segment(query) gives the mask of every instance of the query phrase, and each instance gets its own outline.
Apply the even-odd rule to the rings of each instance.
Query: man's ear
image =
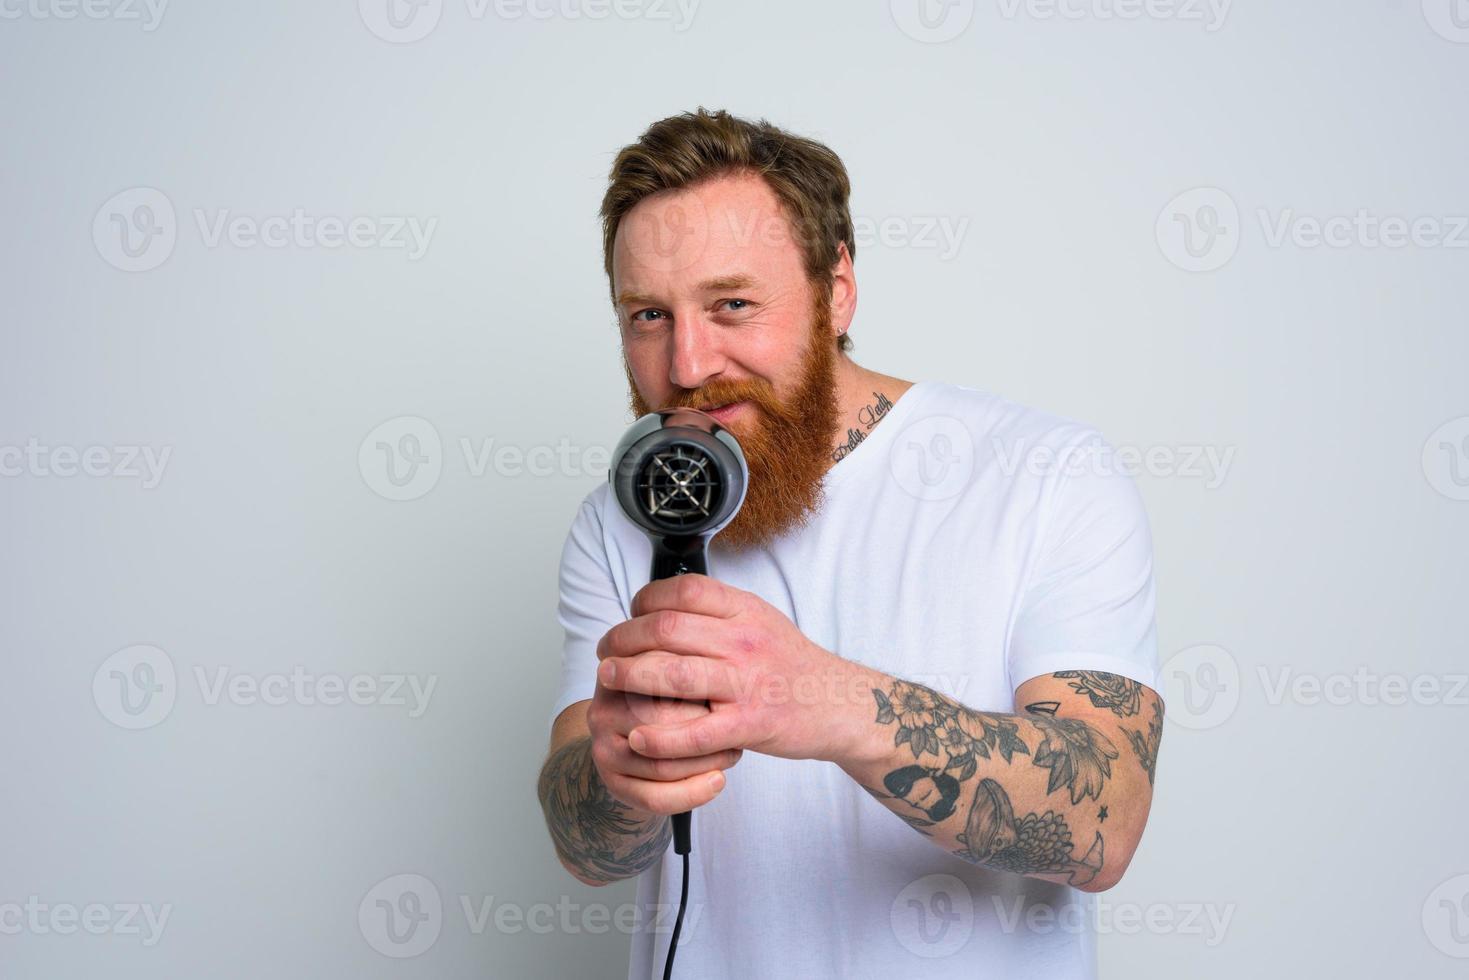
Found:
[[[838,246],[838,258],[832,267],[832,291],[831,312],[834,335],[840,335],[846,333],[854,317],[857,303],[857,288],[853,263],[845,242],[840,242]]]

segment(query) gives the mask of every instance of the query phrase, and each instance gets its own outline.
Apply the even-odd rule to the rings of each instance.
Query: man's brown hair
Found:
[[[617,301],[613,276],[613,247],[621,219],[643,199],[660,191],[686,188],[707,180],[747,172],[762,177],[781,203],[803,257],[804,273],[818,296],[831,301],[831,271],[839,258],[839,247],[843,242],[855,262],[855,243],[849,206],[850,182],[840,158],[824,144],[786,132],[763,120],[754,123],[720,110],[710,113],[702,106],[695,112],[668,117],[652,124],[637,141],[620,150],[612,166],[600,211],[604,235],[604,266],[615,306]],[[844,332],[837,341],[838,350],[850,351],[853,342]]]

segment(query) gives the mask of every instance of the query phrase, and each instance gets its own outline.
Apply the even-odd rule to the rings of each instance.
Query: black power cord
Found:
[[[663,980],[671,980],[673,963],[684,917],[688,893],[689,877],[689,854],[686,849],[682,854],[682,881],[679,907],[665,961]]]
[[[691,811],[684,811],[670,816],[674,852],[683,856],[682,882],[679,906],[673,931],[665,962],[663,980],[671,980],[673,961],[685,912],[688,893],[689,875],[689,855],[691,851]],[[709,708],[709,702],[706,698],[704,705]]]

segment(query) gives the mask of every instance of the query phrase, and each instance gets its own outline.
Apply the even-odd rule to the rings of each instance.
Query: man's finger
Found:
[[[730,711],[714,712],[700,719],[673,725],[640,725],[629,732],[629,744],[633,751],[650,758],[683,758],[700,756],[730,749],[743,748],[743,740]]]
[[[641,724],[676,724],[707,715],[711,709],[702,702],[682,699],[656,698],[610,689],[598,682],[593,704],[601,699],[598,716],[601,728],[625,737],[634,728]]]
[[[604,660],[599,666],[597,676],[600,683],[607,689],[652,696],[694,700],[736,701],[740,694],[737,674],[731,665],[715,659],[693,655],[682,655],[653,651],[630,657],[615,657]]]
[[[607,631],[596,649],[599,660],[615,657],[627,657],[654,650],[682,654],[710,654],[734,648],[727,635],[729,621],[700,614],[668,609],[661,609],[618,624]]]
[[[674,609],[719,618],[731,618],[742,612],[744,592],[709,576],[691,573],[670,578],[651,581],[636,593],[630,605],[631,617],[643,616],[661,609]]]
[[[724,772],[716,770],[669,782],[645,780],[618,774],[608,774],[603,777],[609,791],[618,799],[649,812],[668,815],[688,811],[707,804],[721,791],[725,784]]]
[[[654,759],[639,755],[631,750],[625,738],[610,740],[606,750],[607,758],[604,769],[628,777],[652,781],[665,782],[677,781],[709,771],[729,769],[738,763],[743,753],[739,750],[729,750],[699,757],[680,759]]]

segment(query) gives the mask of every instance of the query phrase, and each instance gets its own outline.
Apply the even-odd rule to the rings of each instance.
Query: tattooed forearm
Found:
[[[1042,814],[1030,813],[1017,819],[1009,796],[1002,785],[991,779],[982,779],[977,787],[964,832],[956,838],[964,847],[954,852],[969,861],[999,870],[1020,874],[1066,874],[1072,886],[1082,886],[1095,879],[1103,867],[1104,840],[1101,833],[1096,831],[1090,848],[1078,858],[1073,844],[1071,830],[1061,814],[1049,810]]]
[[[915,760],[938,756],[939,766],[912,766],[889,773],[884,782],[891,794],[909,800],[914,787],[932,788],[942,796],[943,777],[963,782],[975,776],[979,760],[996,756],[1011,764],[1015,755],[1032,755],[1013,716],[974,711],[923,686],[897,680],[887,693],[874,687],[878,724],[895,725],[894,746],[907,746]],[[1111,776],[1110,761],[1119,755],[1111,741],[1086,722],[1052,717],[1041,707],[1033,704],[1031,722],[1040,737],[1033,755],[1033,764],[1049,769],[1048,794],[1066,786],[1076,804],[1086,795],[1098,799],[1105,779]],[[918,777],[917,771],[926,771],[930,778],[926,782]],[[895,785],[908,789],[898,793]]]
[[[1076,674],[1037,689],[1055,700],[1030,700],[1022,714],[982,711],[967,707],[923,685],[885,676],[871,689],[875,711],[864,754],[842,765],[864,789],[918,832],[969,861],[997,870],[1039,876],[1092,890],[1110,887],[1130,859],[1151,794],[1139,771],[1114,767],[1121,754],[1117,745],[1130,737],[1126,729],[1109,721],[1115,706],[1094,704],[1103,686]],[[1104,867],[1103,827],[1111,810],[1118,819],[1111,821],[1114,867]],[[1140,686],[1150,708],[1157,697]],[[1115,704],[1126,709],[1125,692]],[[1082,682],[1085,691],[1064,682]]]
[[[1072,804],[1078,804],[1086,795],[1098,800],[1105,781],[1111,774],[1110,760],[1118,758],[1118,751],[1109,739],[1090,725],[1080,721],[1051,716],[1037,715],[1031,721],[1041,732],[1042,740],[1035,750],[1034,764],[1050,769],[1047,794],[1063,787],[1069,788]]]
[[[1072,690],[1089,697],[1094,706],[1108,709],[1121,718],[1137,714],[1139,710],[1142,687],[1138,682],[1119,675],[1097,671],[1068,670],[1053,673],[1053,677],[1069,680]]]
[[[612,796],[603,783],[591,756],[591,738],[583,736],[562,747],[548,759],[539,776],[538,795],[558,854],[586,880],[607,883],[632,877],[653,864],[664,853],[671,839],[671,825],[666,817],[639,817],[633,810]]]
[[[1125,730],[1142,767],[1147,774],[1150,786],[1154,783],[1157,757],[1162,735],[1163,709],[1161,703],[1156,699],[1152,702],[1153,718],[1148,723],[1146,732],[1131,730]]]

